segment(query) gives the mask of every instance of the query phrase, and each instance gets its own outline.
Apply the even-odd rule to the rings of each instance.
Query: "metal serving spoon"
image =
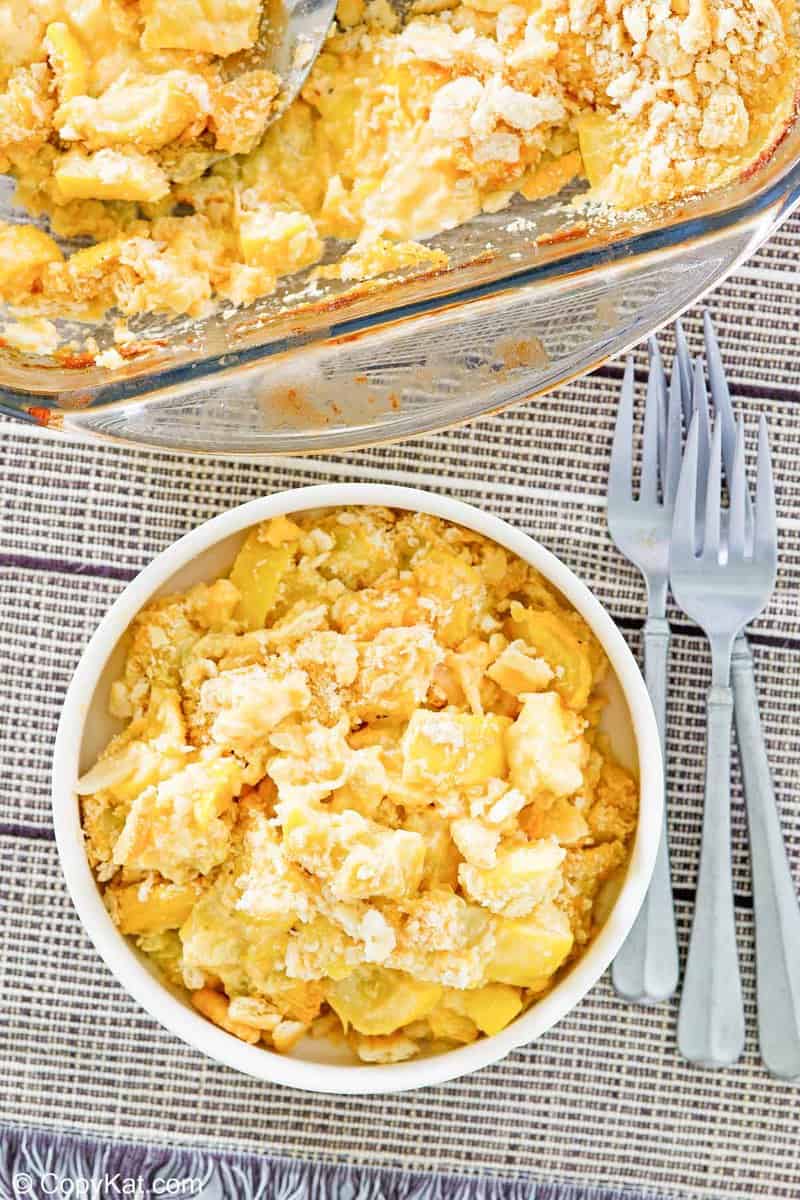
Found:
[[[225,73],[230,79],[255,69],[268,69],[280,80],[280,90],[264,122],[264,130],[281,116],[299,93],[327,37],[335,15],[337,0],[264,0],[259,36],[254,46],[230,56],[225,62]]]
[[[278,77],[282,86],[264,123],[264,130],[280,117],[298,95],[326,40],[335,16],[337,0],[264,0],[259,37],[255,45],[230,57],[225,64],[226,75],[235,76],[247,70],[267,69]],[[394,10],[401,26],[407,22],[413,10],[414,0],[389,0],[389,7]]]

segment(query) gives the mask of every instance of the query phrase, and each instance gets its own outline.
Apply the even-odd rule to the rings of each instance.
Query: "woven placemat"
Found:
[[[26,1131],[61,1131],[131,1143],[249,1153],[418,1172],[575,1186],[621,1197],[635,1192],[674,1197],[800,1197],[800,1094],[768,1076],[759,1061],[755,1030],[752,907],[740,781],[734,768],[734,866],[738,927],[748,1024],[747,1054],[735,1068],[715,1073],[688,1066],[675,1051],[676,1005],[645,1009],[620,1002],[605,979],[552,1033],[493,1067],[448,1085],[408,1094],[342,1099],[305,1094],[250,1080],[211,1063],[167,1034],[130,1000],[94,953],[72,909],[61,878],[51,831],[48,772],[60,704],[75,662],[97,622],[127,580],[173,539],[226,507],[283,487],[334,479],[383,480],[433,488],[485,507],[537,536],[589,582],[637,648],[644,600],[639,578],[611,546],[605,530],[604,489],[621,365],[614,364],[542,401],[440,436],[323,461],[273,460],[257,465],[195,460],[70,441],[29,426],[0,425],[3,495],[0,544],[0,891],[4,911],[0,931],[0,1118]],[[800,708],[800,383],[797,287],[800,220],[792,221],[710,300],[735,396],[745,413],[768,413],[779,491],[781,570],[777,593],[752,638],[772,768],[793,864],[800,880],[800,754],[796,715]],[[675,619],[669,714],[670,819],[678,916],[684,950],[692,908],[701,818],[705,694],[710,666],[704,639],[684,619]],[[686,320],[693,347],[700,350],[699,311]],[[398,1193],[376,1175],[375,1196]],[[287,1197],[316,1194],[287,1186]]]

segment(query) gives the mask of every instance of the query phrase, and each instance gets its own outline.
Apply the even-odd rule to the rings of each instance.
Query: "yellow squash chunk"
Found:
[[[522,1002],[518,989],[503,983],[490,983],[480,988],[463,991],[462,1004],[467,1016],[471,1018],[481,1031],[488,1035],[492,1035],[500,1031],[516,1017],[522,1009]]]
[[[79,42],[65,22],[52,22],[46,29],[44,43],[52,70],[55,75],[59,101],[63,103],[87,92],[89,81],[89,72],[87,59]]]
[[[507,768],[504,734],[511,724],[510,718],[494,714],[478,715],[455,712],[418,709],[412,716],[403,739],[403,779],[410,784],[448,783],[455,787],[468,787],[506,776]]]
[[[145,17],[145,25],[141,43],[144,50],[182,49],[220,56],[226,56],[253,45],[258,35],[263,0],[141,0],[141,8]]]
[[[504,690],[517,697],[533,692],[538,692],[546,689],[553,678],[552,669],[543,658],[531,656],[524,642],[516,641],[509,644],[485,673]]]
[[[110,743],[106,753],[78,781],[77,790],[80,795],[90,795],[107,790],[115,802],[128,805],[144,790],[170,774],[185,762],[186,746],[185,741],[186,731],[179,693],[171,688],[157,685],[152,689],[144,727],[139,738],[129,740],[123,734],[119,744]]]
[[[363,88],[359,88],[358,81],[348,72],[341,71],[336,55],[327,52],[323,49],[315,67],[324,83],[311,94],[311,102],[322,118],[321,124],[326,144],[330,144],[334,161],[340,161],[348,152],[352,153],[356,137],[357,118],[364,100]],[[394,80],[387,74],[386,87],[392,86]]]
[[[263,628],[267,617],[276,600],[281,580],[290,567],[293,555],[289,544],[272,545],[258,537],[258,528],[249,533],[237,556],[230,573],[230,578],[241,594],[238,616],[253,630]]]
[[[457,1008],[450,1006],[448,995],[444,999],[426,1019],[434,1038],[466,1044],[478,1039],[479,1031],[476,1023],[465,1011],[461,1011],[461,1005]]]
[[[146,954],[170,983],[180,989],[184,988],[182,969],[182,943],[176,930],[169,930],[163,933],[138,935],[135,940],[139,950]]]
[[[78,781],[77,790],[79,795],[94,795],[100,792],[105,793],[112,804],[128,806],[144,791],[158,782],[162,772],[166,773],[178,766],[183,753],[179,751],[177,755],[169,751],[160,752],[151,745],[141,741],[135,741],[101,759]]]
[[[425,841],[418,833],[402,829],[391,829],[365,818],[353,810],[335,813],[298,804],[281,808],[284,851],[287,857],[327,883],[336,899],[349,901],[379,896],[398,900],[417,891],[421,882],[425,859]]]
[[[534,913],[523,919],[500,918],[497,922],[494,954],[487,968],[487,974],[491,980],[520,987],[532,987],[540,985],[542,980],[552,976],[565,960],[572,949],[573,937],[567,916],[551,903],[541,905]]]
[[[68,261],[70,273],[82,277],[86,277],[101,273],[104,267],[118,258],[123,244],[119,237],[100,242],[77,251],[71,255]]]
[[[202,760],[189,764],[152,788],[139,794],[131,806],[122,832],[114,847],[114,863],[138,870],[156,870],[173,882],[184,883],[200,874],[206,874],[225,859],[228,849],[231,819],[228,811],[241,790],[241,764],[231,756],[214,761]]]
[[[447,646],[457,646],[475,629],[487,603],[487,591],[481,575],[469,562],[442,546],[435,546],[415,560],[413,568],[420,594],[433,600],[436,607],[434,618],[439,639]]]
[[[512,637],[524,639],[548,664],[557,676],[553,685],[569,708],[579,711],[586,706],[593,684],[592,661],[589,646],[590,635],[587,629],[587,637],[582,640],[565,618],[554,612],[528,609],[518,604],[513,604],[509,624]]]
[[[654,199],[654,195],[641,185],[639,171],[629,171],[632,156],[636,154],[636,141],[630,137],[630,122],[623,117],[601,112],[584,111],[576,121],[580,152],[586,176],[597,197],[624,208],[650,202]]]
[[[110,89],[97,98],[79,95],[61,104],[55,115],[55,122],[63,141],[81,141],[91,150],[130,144],[141,150],[160,148],[177,139],[197,118],[200,111],[197,100],[186,87],[183,73],[171,72],[161,77]]]
[[[145,890],[140,884],[132,884],[116,889],[109,889],[114,898],[116,922],[122,933],[133,935],[156,934],[179,928],[187,919],[202,890],[200,885],[193,881],[182,885],[167,883],[157,883]]]
[[[609,163],[618,160],[622,141],[623,120],[600,112],[586,111],[578,117],[576,123],[579,141],[579,146],[585,173],[591,186],[598,187],[607,176]]]
[[[583,786],[583,770],[589,750],[583,736],[584,721],[564,705],[557,693],[549,691],[524,695],[522,709],[506,736],[510,780],[530,801],[540,796],[571,796]]]
[[[231,893],[229,882],[223,873],[196,903],[180,932],[184,966],[202,970],[206,976],[219,977],[229,992],[269,991],[268,983],[285,957],[288,941],[288,930],[298,917],[288,905],[286,912],[273,918],[260,918],[255,921],[236,907],[238,896],[236,892]],[[299,989],[303,986],[302,981],[293,981]]]
[[[44,232],[31,225],[14,225],[0,222],[0,294],[17,294],[29,290],[40,277],[48,263],[63,261],[63,255],[54,240]]]
[[[561,885],[561,865],[566,853],[554,840],[542,840],[498,851],[495,865],[491,867],[480,867],[464,862],[459,868],[459,879],[464,889],[473,900],[492,911],[514,917],[526,915],[538,904],[553,897]]]
[[[318,260],[322,252],[323,244],[317,233],[314,222],[306,213],[277,211],[267,205],[260,209],[241,213],[239,219],[239,236],[240,248],[245,261],[250,266],[270,269],[282,275],[298,271]]]
[[[283,515],[271,519],[259,527],[261,539],[271,546],[277,546],[287,543],[297,542],[302,536],[303,532],[301,528],[290,519]]]
[[[168,193],[169,185],[166,175],[153,161],[134,149],[127,148],[123,150],[103,149],[89,156],[77,150],[68,152],[56,161],[54,174],[60,201],[93,199],[130,201],[144,203],[157,201]]]
[[[232,799],[241,790],[241,768],[239,763],[233,756],[219,759],[204,769],[205,785],[193,795],[192,810],[195,822],[201,827],[206,826],[229,807]]]
[[[364,522],[357,520],[352,523],[343,524],[338,521],[323,523],[321,527],[334,539],[334,546],[320,568],[324,576],[341,580],[348,588],[356,589],[372,585],[393,563],[391,554],[378,535]]]
[[[283,198],[295,200],[301,211],[317,212],[324,194],[324,184],[318,168],[321,141],[316,116],[310,105],[290,105],[279,121],[270,126],[258,147],[241,162],[240,168],[243,188],[256,187],[260,196],[264,181],[269,180],[268,198]]]
[[[437,1005],[443,990],[440,985],[415,980],[403,972],[365,965],[343,979],[329,985],[326,991],[326,999],[346,1028],[350,1025],[359,1032],[370,1035],[385,1035],[428,1016]]]

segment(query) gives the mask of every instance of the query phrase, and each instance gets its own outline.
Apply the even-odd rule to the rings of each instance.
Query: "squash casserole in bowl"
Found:
[[[330,35],[299,96],[264,134],[278,85],[268,71],[228,72],[225,63],[255,42],[261,7],[257,0],[24,0],[0,0],[0,170],[15,177],[21,209],[49,222],[49,232],[24,220],[0,224],[0,296],[15,318],[2,333],[8,345],[53,350],[59,341],[52,317],[94,320],[107,311],[122,319],[155,312],[205,317],[218,301],[245,306],[274,292],[279,278],[301,272],[312,297],[316,278],[355,284],[394,271],[443,269],[449,257],[426,239],[507,206],[516,195],[532,200],[556,194],[571,180],[589,180],[589,198],[622,210],[705,191],[734,180],[770,151],[792,117],[797,74],[792,2],[775,0],[417,0],[401,21],[386,0],[341,0]],[[101,365],[120,366],[132,335],[122,323]]]
[[[109,689],[111,713],[125,724],[78,783],[88,858],[114,924],[205,1017],[245,1042],[289,1052],[305,1034],[346,1045],[361,1062],[387,1064],[460,1046],[497,1033],[548,992],[590,947],[622,884],[637,824],[639,785],[614,757],[599,727],[606,656],[586,621],[532,565],[484,535],[434,515],[371,505],[278,515],[251,528],[225,575],[149,602],[129,630],[122,672]]]

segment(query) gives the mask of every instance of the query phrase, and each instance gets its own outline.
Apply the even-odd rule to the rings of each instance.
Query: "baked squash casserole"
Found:
[[[69,315],[93,319],[110,309],[125,317],[156,311],[202,316],[220,299],[240,306],[274,292],[278,278],[315,266],[334,242],[322,275],[356,282],[419,264],[441,268],[447,257],[424,241],[485,211],[498,212],[518,194],[531,200],[556,193],[573,178],[588,178],[591,198],[624,209],[712,188],[734,179],[768,151],[792,117],[797,72],[793,0],[416,0],[402,24],[386,0],[340,0],[335,25],[299,96],[263,135],[278,84],[265,70],[226,71],[230,56],[248,52],[258,34],[261,0],[0,0],[0,171],[15,176],[19,205],[48,222],[55,238],[92,240],[66,256],[53,236],[32,224],[0,224],[0,296],[49,340],[42,318]]]
[[[274,518],[250,530],[227,577],[151,602],[132,623],[123,674],[110,691],[111,714],[127,723],[78,784],[88,856],[113,920],[207,1018],[244,1041],[288,1052],[304,1034],[345,1040],[363,1062],[391,1063],[498,1032],[548,989],[585,948],[618,894],[637,820],[638,788],[631,775],[613,760],[598,727],[603,701],[597,689],[608,662],[586,623],[534,569],[490,540],[430,516],[376,508],[350,508]]]

